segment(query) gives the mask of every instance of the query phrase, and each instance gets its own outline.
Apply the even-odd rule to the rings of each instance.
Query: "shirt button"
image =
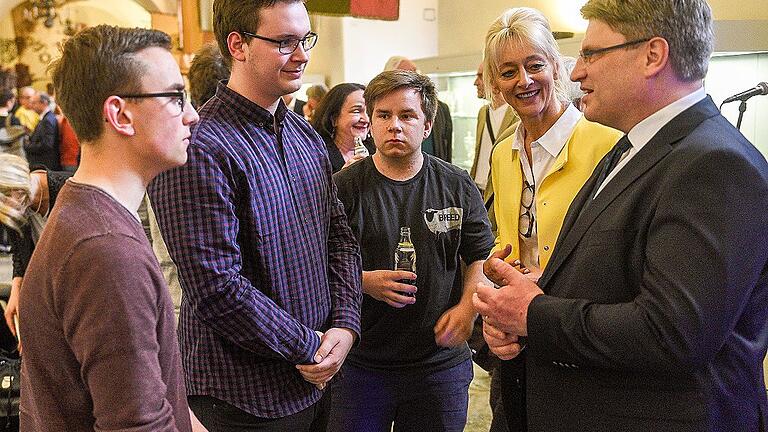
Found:
[[[542,206],[546,206],[547,204],[547,203],[545,200],[542,204],[544,205]]]
[[[544,250],[547,251],[549,251],[549,246],[544,246]]]

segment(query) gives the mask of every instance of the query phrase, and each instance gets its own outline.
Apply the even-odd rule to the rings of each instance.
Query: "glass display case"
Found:
[[[484,99],[478,98],[474,83],[476,71],[439,74],[428,74],[437,83],[439,92],[439,99],[450,107],[453,124],[453,136],[452,163],[468,171],[470,170],[474,159],[477,114],[480,108],[487,103]]]

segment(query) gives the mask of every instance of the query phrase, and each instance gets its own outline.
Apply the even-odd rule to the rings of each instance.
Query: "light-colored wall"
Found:
[[[383,70],[385,63],[391,56],[399,55],[414,59],[438,55],[438,0],[409,0],[400,2],[400,19],[394,22],[351,18],[344,18],[344,51],[346,55],[345,78],[352,82],[366,83]]]
[[[11,39],[15,37],[15,34],[13,28],[13,21],[10,13],[6,13],[5,15],[0,15],[0,38],[7,39]]]
[[[759,82],[768,81],[768,53],[759,54],[728,56],[716,56],[711,60],[704,87],[718,105],[727,97],[748,89]],[[763,120],[768,112],[768,96],[759,96],[749,99],[742,124],[741,131],[764,155],[768,155],[768,124]],[[739,102],[733,102],[723,106],[722,113],[732,124],[737,124]]]
[[[342,82],[356,82],[365,84],[382,70],[388,58],[394,55],[400,55],[415,59],[436,56],[438,52],[438,0],[409,0],[400,2],[400,17],[398,21],[388,21],[361,19],[346,17],[312,16],[313,30],[321,36],[317,46],[314,50],[306,73],[319,74],[327,76],[327,84],[331,87]],[[429,15],[431,9],[434,14],[434,21],[425,20],[425,14]]]
[[[579,8],[587,1],[583,0],[519,0],[512,3],[507,0],[479,0],[473,1],[439,0],[439,56],[449,56],[464,55],[481,50],[485,33],[490,23],[508,8],[525,6],[539,9],[549,20],[553,30],[583,33],[587,23],[580,18]],[[765,6],[765,0],[708,0],[715,20],[768,20],[768,10]]]
[[[345,53],[343,49],[343,35],[342,18],[338,17],[320,16],[311,17],[312,28],[319,36],[318,43],[311,52],[310,60],[306,69],[306,74],[314,74],[323,76],[325,80],[325,84],[330,87],[344,81],[344,75]]]
[[[580,18],[579,9],[585,2],[584,0],[519,0],[512,3],[507,0],[481,0],[470,2],[450,0],[439,0],[439,56],[446,56],[464,55],[482,51],[485,34],[490,24],[505,10],[511,7],[533,7],[539,9],[549,20],[553,30],[562,31],[583,32],[586,27],[586,22]]]

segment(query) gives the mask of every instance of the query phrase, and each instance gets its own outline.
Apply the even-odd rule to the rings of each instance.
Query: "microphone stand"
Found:
[[[747,108],[746,100],[742,100],[740,101],[739,110],[739,115],[737,121],[737,130],[740,130],[740,128],[743,118],[745,112]],[[719,109],[721,112],[723,105],[726,103],[724,102],[720,104]]]
[[[746,100],[742,100],[739,106],[739,114],[737,122],[737,129],[740,130],[740,127],[743,119],[744,113],[747,109],[747,105]]]

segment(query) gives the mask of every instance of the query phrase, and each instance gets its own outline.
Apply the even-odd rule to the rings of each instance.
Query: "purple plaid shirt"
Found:
[[[359,250],[336,192],[324,143],[308,123],[280,103],[275,116],[220,83],[216,95],[200,111],[200,121],[192,132],[188,164],[158,176],[148,190],[164,239],[178,268],[183,291],[179,331],[180,344],[188,394],[214,396],[258,417],[279,418],[298,412],[318,401],[322,393],[302,378],[294,364],[311,363],[320,341],[315,331],[341,326],[360,334],[361,270]]]

